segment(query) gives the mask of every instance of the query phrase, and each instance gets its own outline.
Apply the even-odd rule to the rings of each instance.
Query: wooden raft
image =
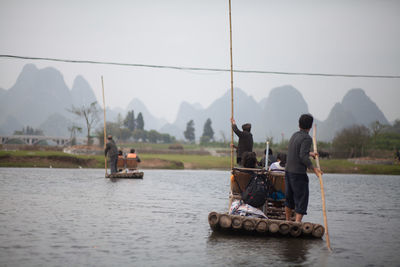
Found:
[[[136,179],[142,179],[145,173],[138,171],[137,166],[138,168],[138,163],[136,159],[122,158],[118,158],[117,164],[117,168],[119,172],[111,174],[106,175],[106,178],[115,178]]]
[[[142,172],[136,171],[138,172],[119,172],[112,174],[110,174],[106,175],[106,178],[118,178],[135,179],[142,179],[144,175],[144,173]]]
[[[305,236],[309,237],[320,238],[324,235],[325,231],[324,227],[319,224],[314,224],[309,222],[297,223],[290,221],[286,221],[285,209],[284,205],[285,199],[277,197],[278,192],[282,196],[284,196],[285,186],[284,172],[271,172],[261,169],[256,169],[234,168],[232,171],[233,179],[231,179],[231,191],[229,197],[229,208],[234,200],[241,199],[241,193],[240,189],[244,190],[247,186],[253,173],[264,175],[270,182],[273,186],[273,196],[268,197],[264,205],[256,208],[260,208],[269,219],[263,219],[251,217],[235,215],[231,215],[224,213],[211,212],[208,217],[210,227],[215,231],[223,230],[226,231],[237,231],[262,234],[285,235],[296,237]],[[294,212],[292,218],[294,221]]]
[[[231,215],[224,213],[211,212],[208,216],[208,220],[211,228],[215,231],[235,231],[249,233],[253,233],[265,235],[279,235],[297,237],[301,237],[322,238],[325,232],[325,230],[323,226],[319,224],[315,224],[308,222],[296,223],[283,220],[264,219],[235,215]]]

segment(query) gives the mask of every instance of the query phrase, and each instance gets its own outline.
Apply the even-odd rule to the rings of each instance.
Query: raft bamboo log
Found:
[[[291,223],[290,226],[290,232],[289,232],[291,236],[296,237],[300,236],[302,233],[301,223]]]
[[[274,233],[278,233],[279,231],[279,224],[275,222],[271,222],[269,225],[269,232]]]
[[[254,231],[256,227],[256,224],[254,219],[250,218],[246,218],[245,220],[244,218],[242,225],[243,223],[243,229],[247,231]]]
[[[105,102],[104,87],[103,76],[101,76],[102,86],[103,105],[104,115],[104,150],[106,147],[106,113]],[[105,154],[105,175],[107,178],[107,158]]]
[[[255,228],[257,232],[262,233],[264,233],[268,231],[268,222],[266,220],[260,219],[257,223]]]
[[[313,224],[308,222],[304,222],[303,224],[302,222],[302,233],[307,234],[305,235],[310,234],[311,234],[313,230]]]
[[[316,237],[317,238],[321,238],[324,234],[324,232],[326,232],[323,226],[318,224],[319,225],[314,225],[313,231],[312,232],[312,236]]]
[[[221,228],[228,229],[230,228],[232,224],[232,220],[230,216],[227,214],[221,214],[219,220],[219,226],[220,224]]]
[[[211,212],[208,217],[208,219],[210,226],[213,230],[218,228],[219,224],[218,225],[220,215],[219,214],[215,212]]]
[[[288,222],[284,221],[283,223],[282,221],[279,225],[279,232],[284,235],[287,235],[290,231],[290,224]]]
[[[318,176],[320,184],[321,192],[322,204],[324,223],[325,227],[326,241],[328,249],[331,251],[330,241],[329,237],[328,228],[327,218],[326,211],[325,196],[323,184],[322,175],[320,174],[318,174]],[[317,153],[318,149],[317,151],[316,132],[316,124],[314,124],[313,133],[313,139],[314,153]],[[319,157],[317,154],[315,158],[317,167],[320,170]]]
[[[232,219],[232,228],[235,229],[241,229],[242,227],[243,220],[243,216],[233,216]]]

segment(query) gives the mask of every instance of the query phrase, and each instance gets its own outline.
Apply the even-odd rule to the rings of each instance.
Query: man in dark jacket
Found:
[[[107,152],[110,162],[110,166],[111,172],[112,174],[117,172],[118,151],[117,147],[111,135],[110,135],[106,138],[108,139],[105,150],[105,156],[107,156]]]
[[[235,133],[239,138],[237,150],[237,163],[241,165],[242,154],[245,152],[252,152],[253,148],[253,137],[251,131],[250,133],[251,128],[251,124],[249,123],[243,124],[242,127],[243,131],[240,131],[237,126],[235,120],[231,117],[232,128]]]
[[[308,201],[309,197],[309,189],[308,185],[309,181],[307,174],[307,169],[312,170],[317,176],[323,172],[319,169],[314,167],[310,159],[310,156],[315,157],[317,154],[310,152],[312,142],[312,138],[310,137],[309,132],[312,127],[313,121],[313,117],[309,114],[303,114],[299,119],[299,126],[300,130],[293,134],[289,141],[288,147],[287,160],[285,172],[285,198],[286,196],[285,206],[286,220],[290,220],[293,208],[296,213],[296,222],[301,222],[303,215],[307,214]]]

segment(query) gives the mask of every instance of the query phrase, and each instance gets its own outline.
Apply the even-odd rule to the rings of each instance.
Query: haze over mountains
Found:
[[[67,111],[73,105],[77,107],[89,104],[97,100],[91,87],[82,76],[77,76],[71,89],[67,87],[61,73],[53,68],[38,69],[35,65],[29,64],[24,67],[15,84],[8,90],[0,89],[0,134],[9,135],[25,126],[42,129],[47,136],[69,136],[68,128],[73,122],[77,125],[84,126],[83,120],[79,121],[74,115]],[[298,118],[300,114],[309,112],[307,104],[300,92],[290,84],[272,89],[270,94],[258,102],[239,88],[234,88],[235,118],[238,125],[248,122],[253,125],[252,130],[255,141],[260,142],[265,141],[267,137],[273,137],[274,142],[281,141],[282,137],[286,139],[298,128]],[[124,117],[129,110],[134,110],[136,117],[139,112],[143,114],[146,130],[154,129],[160,132],[174,135],[178,140],[183,139],[183,133],[189,120],[194,120],[197,140],[201,137],[205,121],[210,118],[212,122],[212,126],[217,140],[230,140],[230,89],[225,94],[216,100],[209,106],[205,108],[198,104],[192,104],[182,101],[174,123],[168,123],[163,119],[155,117],[139,99],[133,98],[126,108],[106,109],[108,121],[115,121],[119,113]],[[389,123],[380,109],[365,93],[362,89],[351,89],[343,98],[341,102],[336,104],[331,110],[327,119],[323,122],[317,121],[318,129],[318,139],[328,141],[332,139],[337,131],[353,124],[363,124],[368,126],[375,121],[385,124]]]

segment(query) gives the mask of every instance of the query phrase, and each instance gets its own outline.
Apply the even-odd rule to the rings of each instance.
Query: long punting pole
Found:
[[[269,141],[266,141],[266,145],[265,160],[265,170],[269,170],[268,169],[269,165],[268,167],[269,153]]]
[[[104,87],[103,76],[101,76],[102,86],[103,105],[104,115],[104,149],[106,146],[106,111],[105,102]],[[105,176],[107,176],[107,159],[105,155]]]
[[[234,118],[234,114],[233,97],[233,65],[232,46],[232,30],[231,11],[231,0],[229,0],[229,16],[230,36],[230,64],[231,84],[231,118]],[[231,126],[231,169],[233,169],[234,165],[234,156],[233,139],[234,139],[233,130]]]
[[[326,212],[325,197],[323,184],[322,175],[320,174],[318,174],[319,181],[320,183],[321,193],[322,203],[323,215],[325,230],[327,246],[330,251],[331,251],[330,241],[329,237],[328,228],[327,217]],[[317,153],[316,131],[316,124],[314,124],[313,133],[313,143],[314,153]],[[319,160],[319,156],[317,154],[315,158],[316,162],[317,168],[320,168]]]

